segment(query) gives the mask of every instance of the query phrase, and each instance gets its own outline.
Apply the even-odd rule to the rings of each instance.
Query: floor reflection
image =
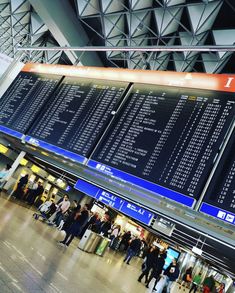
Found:
[[[35,221],[32,216],[33,211],[23,204],[15,200],[10,199],[1,194],[0,203],[0,293],[10,292],[51,293],[84,293],[88,292],[101,293],[125,293],[152,292],[150,285],[150,289],[146,289],[144,285],[137,282],[140,271],[142,259],[135,258],[129,266],[123,263],[123,256],[118,253],[111,250],[102,257],[92,254],[85,253],[77,248],[78,240],[73,242],[71,246],[66,249],[58,245],[57,241],[63,238],[62,232],[39,221]],[[171,293],[181,292],[176,284]]]

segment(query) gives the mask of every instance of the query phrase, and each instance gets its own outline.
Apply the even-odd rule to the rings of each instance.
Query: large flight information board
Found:
[[[110,121],[120,102],[128,83],[113,81],[108,81],[85,79],[74,77],[65,77],[58,90],[55,95],[51,98],[51,102],[32,127],[26,138],[27,141],[75,160],[83,162],[84,157],[88,156]]]
[[[31,73],[22,71],[18,75],[9,88],[0,100],[0,130],[8,134],[21,138],[38,114],[47,101],[49,97],[58,84],[62,77],[58,75],[45,74]]]
[[[235,113],[235,98],[233,94],[222,92],[203,91],[191,89],[179,89],[175,88],[136,84],[127,101],[117,116],[112,127],[106,134],[89,162],[89,166],[95,168],[100,171],[112,175],[141,186],[154,192],[189,206],[193,205],[193,199],[199,197],[211,170],[216,156],[230,126]]]
[[[232,224],[235,224],[235,131],[226,147],[218,166],[206,192],[204,199],[205,202],[202,205],[200,210],[203,212]]]

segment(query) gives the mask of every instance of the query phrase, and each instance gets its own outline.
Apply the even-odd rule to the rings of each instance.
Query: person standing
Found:
[[[38,192],[36,192],[39,186],[39,184],[40,184],[42,183],[38,182],[35,180],[32,185],[33,186],[28,186],[30,187],[28,192],[27,201],[29,205],[32,205],[34,202],[36,197],[36,193]]]
[[[77,205],[75,209],[74,207],[68,215],[68,217],[67,217],[61,230],[67,231],[68,229],[71,225],[72,224],[77,213],[79,213],[81,209],[81,205],[77,203]],[[70,209],[69,210],[70,212]]]
[[[215,287],[215,281],[213,276],[212,275],[207,277],[206,277],[203,283],[203,293],[208,293],[213,292],[213,291]]]
[[[201,273],[198,273],[200,274],[194,276],[193,280],[192,285],[189,292],[190,293],[193,291],[195,292],[193,293],[197,293],[196,292],[201,282]]]
[[[223,283],[222,282],[219,286],[218,290],[216,291],[219,293],[225,293],[225,284]]]
[[[120,225],[113,225],[113,227],[110,234],[110,240],[111,240],[109,245],[111,248],[115,240],[120,235],[121,227]]]
[[[157,282],[161,285],[157,287],[157,293],[162,293],[162,292],[165,287],[167,287],[166,292],[169,293],[170,293],[173,282],[177,280],[179,276],[179,272],[180,273],[178,265],[176,259],[173,259],[172,262],[165,271],[163,277]],[[164,281],[161,279],[164,278]]]
[[[6,178],[9,173],[9,172],[11,168],[11,167],[8,163],[0,172],[0,190],[1,192],[2,188],[6,182]]]
[[[130,264],[130,260],[136,255],[138,254],[141,248],[141,241],[138,237],[134,239],[133,239],[130,244],[127,250],[126,257],[125,255],[124,262],[125,262],[129,265]]]
[[[146,285],[148,282],[148,278],[150,270],[153,269],[153,268],[157,262],[159,253],[159,248],[154,246],[154,247],[149,248],[148,253],[147,251],[146,259],[144,263],[145,264],[143,272],[141,274],[138,279],[138,282],[141,282],[142,279],[145,275],[145,281]]]
[[[57,211],[54,221],[53,219],[53,223],[57,226],[59,226],[60,223],[63,218],[64,214],[68,211],[70,207],[70,203],[68,195],[65,195],[63,199],[57,206]]]
[[[14,191],[12,196],[18,199],[21,199],[22,198],[24,193],[24,189],[26,186],[28,182],[28,176],[30,175],[26,174],[25,176],[21,177],[17,185],[17,187],[15,191]]]
[[[167,256],[167,253],[164,251],[163,251],[158,258],[156,262],[153,267],[153,269],[146,285],[146,288],[149,288],[149,285],[152,279],[155,278],[155,283],[153,287],[153,290],[155,290],[157,284],[160,278],[160,276],[163,270],[163,268],[165,264],[165,260]]]
[[[103,235],[104,237],[108,237],[109,233],[109,231],[111,228],[111,224],[109,215],[105,215],[104,219],[103,220],[100,224],[100,227],[99,234]]]
[[[85,226],[89,219],[89,205],[87,204],[85,204],[81,211],[77,212],[72,223],[65,232],[66,232],[66,235],[63,241],[58,242],[64,246],[68,247],[71,243],[74,238],[80,235],[81,232],[83,227]]]
[[[121,251],[126,251],[128,247],[130,239],[131,239],[131,232],[129,231],[125,233],[124,233],[121,240],[120,245],[120,247],[119,245]]]
[[[182,281],[180,286],[179,287],[180,290],[182,285],[183,287],[188,284],[191,283],[192,279],[192,267],[190,267],[187,269],[186,270],[182,278]],[[184,290],[185,292],[185,287]]]

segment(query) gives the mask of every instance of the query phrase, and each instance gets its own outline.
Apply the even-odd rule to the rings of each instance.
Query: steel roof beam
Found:
[[[54,51],[77,52],[97,52],[102,51],[100,52],[109,51],[125,51],[129,52],[129,51],[152,52],[157,52],[161,51],[170,52],[183,52],[187,51],[194,52],[235,52],[235,45],[222,45],[200,46],[171,46],[165,45],[167,46],[148,46],[144,47],[140,46],[120,47],[106,46],[86,46],[82,47],[82,46],[70,47],[66,46],[60,47],[18,47],[17,50],[22,51]],[[31,0],[29,1],[35,1]]]
[[[83,27],[77,18],[72,8],[67,0],[55,0],[51,1],[45,0],[28,0],[34,9],[46,25],[60,46],[68,47],[75,46],[85,46],[90,45],[90,40]],[[82,65],[89,66],[103,66],[103,63],[96,52],[87,52],[84,54],[77,52],[71,52],[67,51],[65,52],[73,64],[77,63],[77,59]]]

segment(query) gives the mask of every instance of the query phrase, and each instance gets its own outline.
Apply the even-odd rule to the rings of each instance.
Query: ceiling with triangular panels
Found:
[[[35,13],[27,0],[0,0],[0,52],[1,52],[13,58],[20,55],[19,54],[16,49],[18,45],[23,46],[42,46],[49,47],[58,45],[55,38],[50,33],[46,25],[42,21],[39,16]],[[61,52],[35,52],[37,51],[24,55],[22,60],[25,62],[32,61],[30,62],[51,63],[67,63],[66,56]]]
[[[195,46],[200,45],[233,45],[235,41],[235,1],[217,0],[194,0],[190,1],[182,0],[83,0],[72,0],[79,20],[81,21],[93,40],[93,44],[119,47],[122,46],[185,45],[183,46],[191,45]],[[230,59],[235,60],[234,54],[230,52],[209,53],[191,52],[176,53],[168,52],[153,52],[147,53],[108,51],[106,55],[107,60],[114,66],[120,67],[139,68],[157,70],[168,70],[196,72],[205,72],[214,73],[235,71],[235,65],[228,64]]]
[[[72,7],[77,19],[82,26],[89,38],[89,46],[112,46],[116,47],[131,46],[176,46],[219,45],[233,45],[235,41],[235,0],[229,0],[98,0],[62,0]],[[206,53],[194,52],[136,52],[108,51],[104,53],[97,53],[105,66],[141,69],[218,73],[228,73],[235,72],[235,54],[231,52],[210,52]],[[35,12],[28,0],[0,0],[0,52],[7,54],[11,57],[15,57],[17,53],[16,49],[17,45],[26,46],[43,46],[47,47],[56,46],[60,43],[56,34],[52,35],[46,24],[42,21],[43,17]],[[58,51],[44,52],[35,52],[25,54],[24,61],[29,61],[47,63],[74,63],[74,59],[70,61],[64,53]]]

